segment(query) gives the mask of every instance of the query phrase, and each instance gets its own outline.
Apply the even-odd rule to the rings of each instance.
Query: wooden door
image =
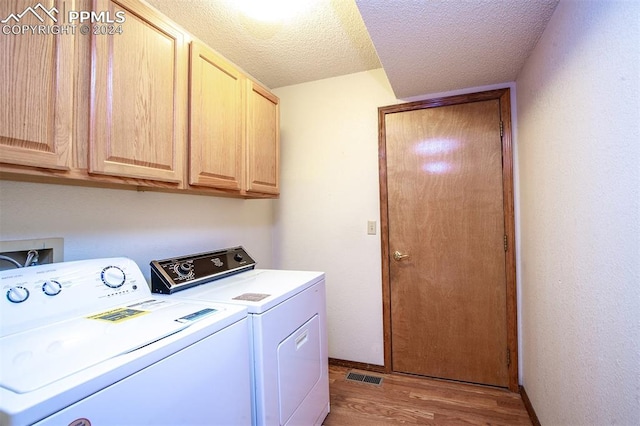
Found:
[[[182,31],[170,21],[141,2],[130,0],[97,0],[94,4],[97,11],[109,12],[110,16],[116,16],[116,12],[123,11],[126,17],[121,34],[107,35],[92,35],[92,73],[89,171],[93,173],[178,183],[183,179],[183,162],[186,149],[187,82],[188,54]]]
[[[393,371],[506,387],[510,385],[510,355],[507,314],[508,282],[505,216],[505,192],[503,185],[502,107],[500,97],[463,102],[456,98],[456,103],[425,106],[418,103],[405,110],[397,108],[381,116],[384,120],[384,152],[386,156],[386,248],[389,285],[388,300],[391,343],[390,358]]]
[[[190,68],[190,130],[189,135],[190,159],[189,184],[240,191],[243,185],[244,165],[244,118],[243,101],[245,77],[234,67],[202,43],[194,41],[191,45]]]
[[[22,30],[23,26],[54,25],[52,17],[58,20],[58,25],[66,25],[62,12],[66,9],[62,1],[40,1],[34,13],[22,13],[32,9],[36,3],[22,0],[0,1],[0,19],[9,19],[4,27],[8,30],[18,30],[18,34],[13,33],[0,35],[0,52],[4,52],[0,70],[0,97],[2,104],[0,111],[0,162],[52,169],[68,170],[71,164],[74,56],[75,37],[71,34],[40,34]],[[74,2],[66,1],[66,7],[73,10]]]
[[[279,133],[279,99],[263,87],[248,79],[247,98],[247,147],[248,151],[247,164],[247,191],[252,192],[275,195],[279,194],[279,152],[280,148]]]

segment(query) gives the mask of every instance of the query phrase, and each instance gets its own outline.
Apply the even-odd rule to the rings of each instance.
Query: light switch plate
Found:
[[[368,221],[367,226],[367,234],[370,235],[376,235],[377,229],[377,222],[375,221]]]

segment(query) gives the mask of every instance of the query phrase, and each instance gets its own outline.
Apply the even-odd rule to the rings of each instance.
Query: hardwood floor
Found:
[[[349,426],[416,425],[528,425],[532,424],[519,394],[495,388],[457,383],[397,374],[385,374],[353,370],[371,376],[383,377],[382,385],[378,386],[370,384],[347,381],[345,376],[352,369],[330,364],[329,373],[331,411],[325,420],[323,426]]]

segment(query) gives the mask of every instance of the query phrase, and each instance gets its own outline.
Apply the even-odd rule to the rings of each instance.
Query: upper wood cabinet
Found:
[[[0,111],[0,162],[11,164],[63,170],[69,169],[71,163],[74,59],[74,36],[67,34],[32,34],[28,32],[19,34],[5,34],[0,36],[0,52],[4,53],[0,70],[0,97],[2,104]],[[34,4],[21,1],[1,1],[0,6],[0,16],[7,17],[11,14],[19,14]],[[20,17],[20,25],[43,25],[33,14],[29,13]],[[63,10],[63,1],[39,1],[48,10],[55,9]],[[74,8],[74,1],[66,1],[67,8]]]
[[[190,113],[190,148],[189,185],[236,191],[247,196],[270,196],[279,194],[279,99],[263,87],[244,76],[238,69],[200,42],[194,40],[191,44]]]
[[[89,172],[114,176],[155,180],[180,184],[183,178],[183,166],[186,143],[187,79],[188,52],[184,33],[168,19],[139,1],[131,0],[95,0],[94,10],[107,11],[114,17],[117,11],[124,11],[127,20],[122,25],[122,34],[92,36],[92,60],[89,162]]]
[[[258,193],[275,195],[279,194],[279,156],[280,150],[279,127],[279,99],[267,90],[255,82],[248,80],[247,87],[247,172],[246,191]]]
[[[227,190],[239,191],[243,188],[244,172],[244,123],[243,102],[245,77],[233,66],[202,43],[193,40],[191,44],[190,59],[190,104],[189,127],[189,184]]]
[[[199,41],[189,42],[192,36],[141,0],[42,0],[42,9],[56,10],[60,19],[70,10],[92,11],[108,20],[118,18],[114,25],[97,23],[77,25],[76,33],[0,35],[0,52],[6,53],[0,69],[0,178],[17,179],[32,178],[45,182],[65,183],[82,181],[96,186],[116,184],[126,187],[142,187],[252,198],[274,197],[279,194],[279,99],[265,88],[254,82],[237,67]],[[27,0],[0,0],[0,17],[16,16],[22,24],[41,25],[36,15],[22,11],[35,6]],[[91,30],[86,35],[80,27]],[[117,31],[108,34],[110,27]]]

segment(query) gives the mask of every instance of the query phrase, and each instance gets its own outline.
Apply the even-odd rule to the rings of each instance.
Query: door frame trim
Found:
[[[502,150],[503,164],[503,204],[505,233],[507,237],[507,250],[505,255],[506,291],[507,348],[510,361],[508,368],[508,389],[517,393],[519,389],[518,364],[517,303],[516,274],[515,232],[514,197],[512,130],[510,88],[437,98],[421,101],[378,107],[379,170],[382,273],[383,329],[384,359],[385,372],[392,373],[391,310],[390,294],[391,294],[389,244],[388,201],[385,114],[489,100],[499,100],[501,118],[503,125]]]

